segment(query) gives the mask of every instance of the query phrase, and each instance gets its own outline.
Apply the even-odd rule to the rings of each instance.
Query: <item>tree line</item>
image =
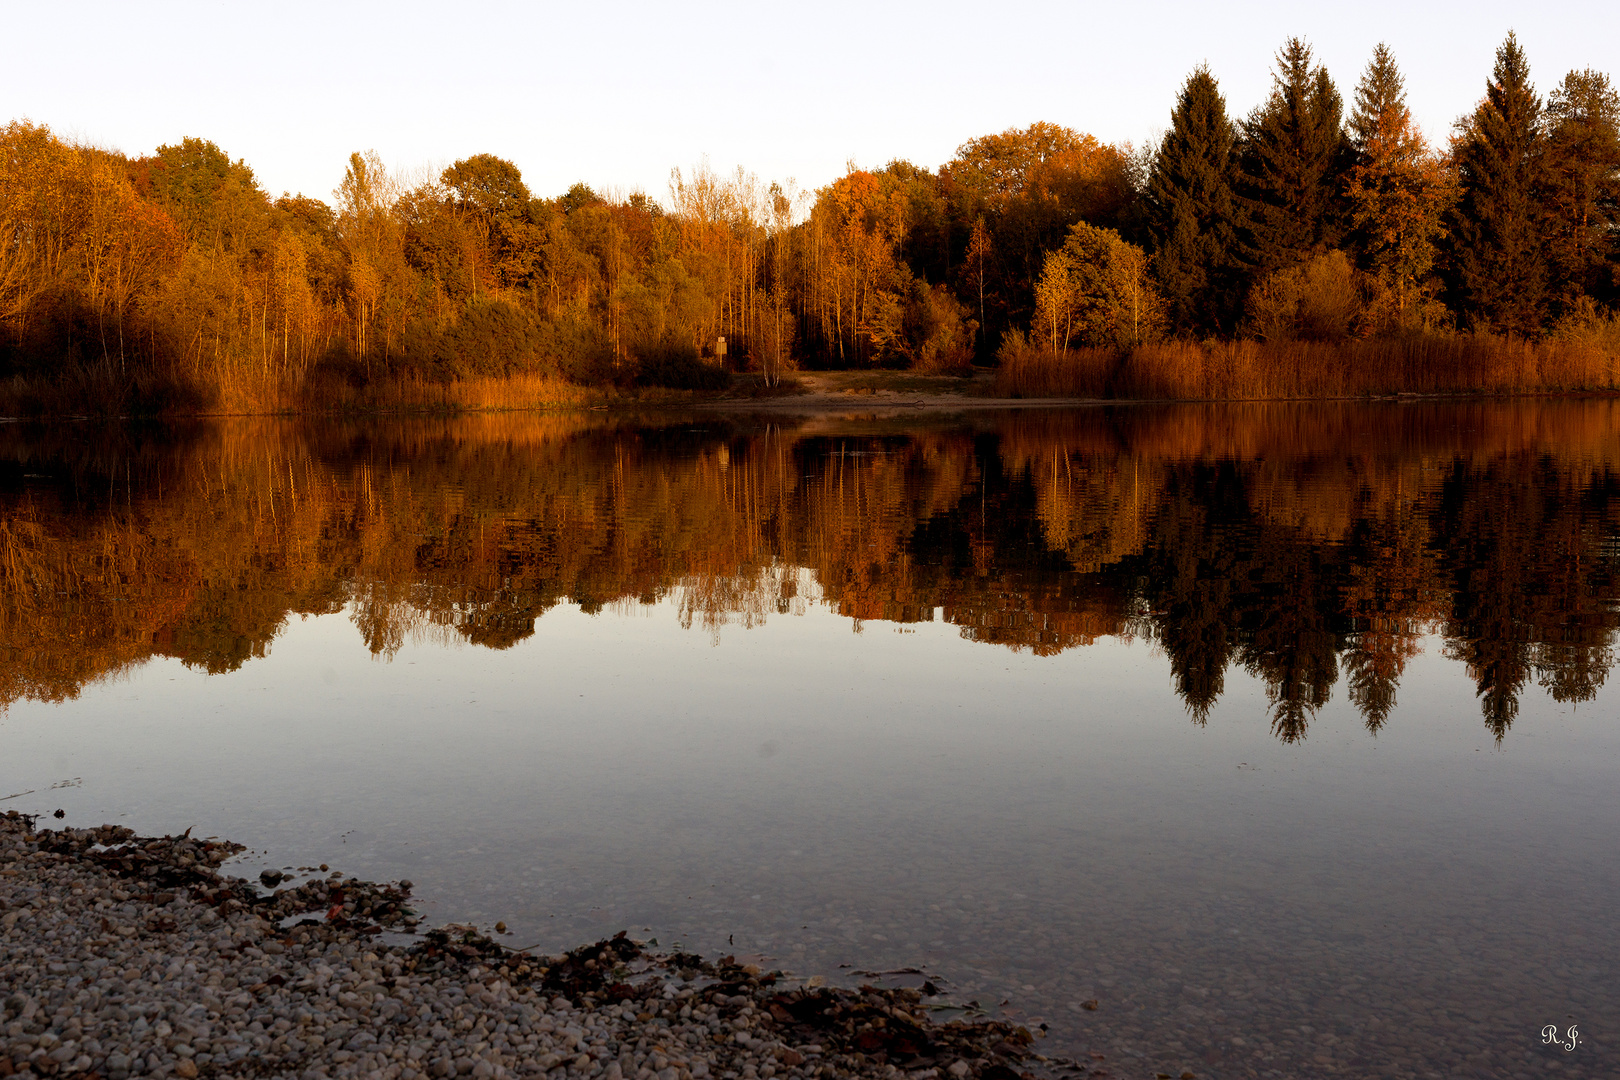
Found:
[[[352,154],[331,200],[265,193],[248,164],[198,137],[137,157],[68,142],[26,120],[0,128],[0,369],[14,406],[103,397],[119,409],[285,407],[384,382],[443,384],[523,376],[583,386],[717,386],[727,369],[757,371],[768,385],[795,367],[903,366],[944,373],[1035,351],[1059,357],[1084,346],[1118,351],[1161,340],[1337,341],[1464,332],[1536,339],[1582,327],[1611,331],[1620,284],[1620,97],[1604,73],[1571,71],[1544,100],[1535,90],[1523,49],[1508,35],[1475,110],[1459,120],[1447,146],[1432,146],[1414,124],[1395,57],[1381,45],[1360,77],[1348,112],[1333,80],[1299,38],[1278,51],[1271,95],[1243,119],[1231,118],[1214,74],[1202,67],[1185,80],[1159,144],[1136,150],[1047,122],[971,139],[937,170],[901,162],[849,173],[814,191],[702,167],[673,173],[668,198],[605,195],[579,183],[557,197],[536,196],[511,161],[479,153],[425,178],[391,173],[374,152]]]
[[[1347,119],[1338,89],[1304,43],[1293,39],[1279,52],[1271,97],[1241,122],[1230,121],[1213,75],[1201,68],[1187,80],[1147,178],[1145,198],[1162,291],[1175,325],[1203,330],[1334,337],[1361,321],[1374,330],[1463,326],[1534,337],[1587,304],[1613,304],[1620,284],[1620,99],[1607,76],[1593,70],[1571,71],[1544,101],[1535,91],[1525,53],[1511,33],[1500,48],[1481,102],[1457,123],[1446,149],[1431,147],[1413,121],[1396,60],[1381,44],[1362,74]]]

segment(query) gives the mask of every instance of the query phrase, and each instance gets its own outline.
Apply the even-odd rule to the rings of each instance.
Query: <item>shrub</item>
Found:
[[[684,342],[665,341],[639,349],[637,382],[643,385],[676,389],[709,391],[725,389],[729,382],[729,376],[718,364],[705,362],[699,355],[697,349]]]
[[[911,365],[916,370],[940,373],[966,373],[971,369],[972,345],[977,323],[967,318],[964,306],[942,285],[930,286],[919,280],[913,282],[903,316],[905,349]]]
[[[547,320],[538,325],[539,353],[558,373],[570,382],[583,386],[609,384],[620,375],[613,348],[601,331],[588,323],[570,320],[560,322]]]
[[[1601,309],[1590,297],[1582,297],[1573,308],[1555,323],[1548,335],[1548,345],[1564,362],[1559,367],[1560,381],[1567,385],[1614,386],[1620,382],[1620,315]],[[1543,364],[1544,378],[1552,374],[1553,365]]]
[[[1250,330],[1258,337],[1268,341],[1341,341],[1349,337],[1363,314],[1365,306],[1357,274],[1344,252],[1335,250],[1318,256],[1304,263],[1274,272],[1261,279],[1251,290],[1248,302]]]

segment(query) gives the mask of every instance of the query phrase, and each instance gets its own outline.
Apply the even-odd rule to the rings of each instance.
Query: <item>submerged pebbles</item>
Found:
[[[266,873],[262,888],[219,872],[240,846],[189,837],[141,838],[122,828],[35,830],[35,820],[13,813],[0,818],[0,1077],[74,1075],[119,1080],[129,1077],[469,1077],[548,1076],[550,1080],[752,1080],[907,1076],[922,1080],[1018,1080],[1060,1065],[1035,1055],[1030,1031],[1001,1021],[931,1023],[918,989],[827,988],[724,958],[712,963],[690,954],[653,954],[623,934],[553,959],[510,950],[467,927],[446,926],[414,937],[409,882],[379,885],[333,875],[270,892],[282,878]]]

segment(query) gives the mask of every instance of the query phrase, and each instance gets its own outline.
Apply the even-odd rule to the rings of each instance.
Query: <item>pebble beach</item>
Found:
[[[231,877],[219,868],[242,847],[216,838],[138,837],[125,828],[51,829],[13,812],[0,818],[0,1076],[194,1077],[548,1077],[552,1080],[752,1080],[905,1076],[920,1080],[1004,1080],[1107,1071],[1098,1063],[1049,1060],[1035,1052],[1038,1033],[1000,1020],[931,1021],[932,988],[835,987],[734,960],[655,952],[621,934],[553,958],[509,949],[472,927],[419,928],[407,882],[367,883],[322,866],[285,880],[272,871],[259,883]]]

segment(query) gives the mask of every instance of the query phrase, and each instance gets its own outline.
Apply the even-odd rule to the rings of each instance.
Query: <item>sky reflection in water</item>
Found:
[[[959,995],[1047,1021],[1053,1053],[1094,1049],[1132,1069],[1237,1076],[1339,1063],[1351,1072],[1399,1061],[1456,1075],[1510,1075],[1539,1055],[1542,1025],[1580,1023],[1587,1039],[1567,1062],[1600,1071],[1615,1059],[1614,790],[1620,747],[1612,666],[1620,509],[1620,424],[1608,403],[1541,406],[1205,408],[1024,415],[928,426],[822,421],[809,430],[712,420],[658,427],[515,417],[345,428],[239,423],[169,439],[11,432],[0,466],[5,572],[0,794],[37,789],[0,806],[161,831],[196,826],[267,851],[275,866],[324,861],[361,876],[412,877],[433,918],[506,920],[519,943],[559,948],[626,927],[702,951],[760,951],[801,972],[926,964]]]

